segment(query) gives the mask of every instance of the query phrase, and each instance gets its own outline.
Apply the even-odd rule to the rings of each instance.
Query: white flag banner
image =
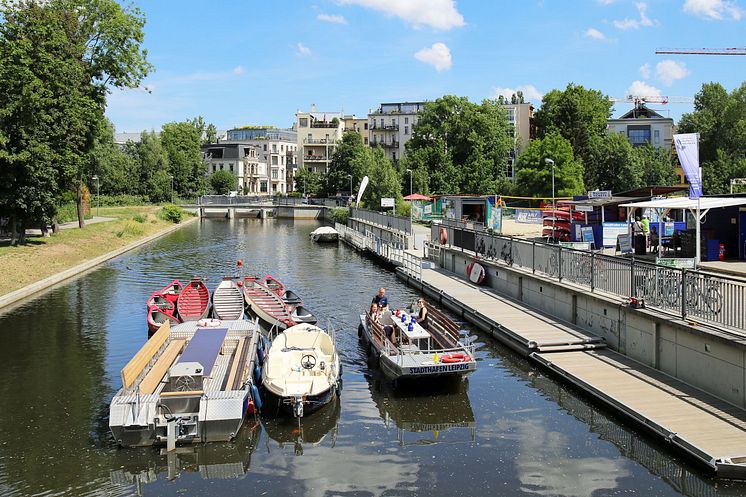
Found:
[[[368,176],[366,174],[362,180],[360,186],[357,197],[356,202],[356,207],[359,207],[359,204],[363,194],[368,184],[369,180]]]
[[[695,133],[687,134],[674,134],[673,136],[678,156],[686,177],[690,184],[690,193],[689,197],[696,200],[702,196],[702,183],[699,164],[698,141],[699,135]]]

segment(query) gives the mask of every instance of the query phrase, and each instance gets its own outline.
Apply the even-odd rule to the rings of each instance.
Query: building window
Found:
[[[396,153],[397,152],[392,152],[392,158],[393,160],[397,160]]]
[[[272,165],[278,165],[278,156],[274,155],[272,157]]]
[[[282,144],[281,143],[280,148],[281,152],[284,152],[284,145]]]
[[[308,127],[308,118],[299,118],[299,127],[304,128]]]
[[[224,168],[224,166],[221,162],[220,166],[220,170],[223,170]]]
[[[368,141],[369,141],[367,137],[364,137],[364,144],[367,145],[368,145]]]
[[[657,145],[661,144],[660,143],[660,130],[654,130],[654,143]]]
[[[366,123],[368,122],[364,123],[364,129],[367,130],[368,130],[368,123]]]
[[[638,146],[642,145],[651,141],[651,131],[650,126],[628,126],[627,133],[628,138],[630,142],[633,146]]]
[[[213,164],[212,171],[215,172],[216,172],[217,169],[217,165],[215,164]]]
[[[404,124],[409,124],[409,119],[410,118],[406,117],[404,119]]]
[[[278,179],[278,171],[275,169],[273,169],[272,172],[272,179],[274,180]]]
[[[277,153],[277,144],[272,144],[272,151],[273,153]]]
[[[233,174],[234,170],[234,165],[232,164],[230,164],[230,170]]]
[[[268,185],[266,181],[261,181],[260,184],[260,192],[265,193],[269,192],[268,191]]]
[[[277,184],[273,183],[272,186],[272,191],[275,192],[277,191]]]
[[[384,120],[382,117],[380,120],[380,124],[383,129],[384,126]]]
[[[405,126],[404,129],[404,134],[407,135],[409,134],[409,126]]]

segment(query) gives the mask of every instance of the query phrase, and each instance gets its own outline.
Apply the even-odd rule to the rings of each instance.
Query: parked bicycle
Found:
[[[687,276],[686,287],[686,300],[687,310],[696,314],[701,314],[707,311],[712,314],[719,314],[722,309],[722,296],[719,287],[716,282],[711,281],[709,277],[705,276],[701,278]]]

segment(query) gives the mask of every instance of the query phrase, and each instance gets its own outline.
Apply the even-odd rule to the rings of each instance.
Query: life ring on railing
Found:
[[[450,354],[443,355],[440,359],[442,363],[454,363],[467,362],[471,361],[471,357],[467,354],[461,353],[454,353]]]
[[[200,319],[197,324],[201,327],[217,327],[221,325],[221,321],[218,319]]]
[[[475,261],[467,265],[467,275],[470,281],[478,285],[482,284],[484,281],[486,276],[486,272],[483,266]]]
[[[441,245],[445,245],[448,241],[448,233],[447,229],[442,227],[443,228],[440,228],[439,236],[440,242]]]

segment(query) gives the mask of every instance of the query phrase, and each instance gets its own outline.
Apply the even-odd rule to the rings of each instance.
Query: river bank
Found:
[[[158,218],[159,206],[138,206],[134,207],[114,207],[101,209],[102,216],[114,218],[110,221],[89,225],[84,230],[76,229],[63,230],[51,237],[29,237],[27,246],[11,247],[8,242],[0,245],[0,308],[86,270],[149,241],[197,220],[197,218],[188,218],[180,224]]]

